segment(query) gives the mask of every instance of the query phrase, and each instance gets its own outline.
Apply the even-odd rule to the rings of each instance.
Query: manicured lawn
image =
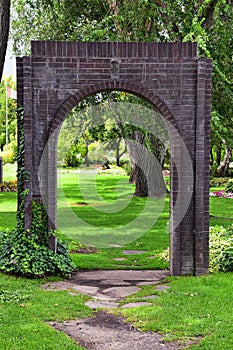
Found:
[[[64,334],[55,330],[46,323],[46,321],[62,321],[70,319],[86,317],[90,315],[92,311],[83,303],[90,298],[80,294],[74,297],[70,295],[65,291],[52,292],[43,290],[39,287],[46,280],[30,280],[23,278],[17,278],[0,274],[0,346],[1,350],[7,350],[11,349],[18,350],[41,349],[56,350],[77,350],[82,348],[78,346],[69,338]]]
[[[14,228],[16,224],[16,211],[17,205],[16,198],[17,194],[12,192],[0,192],[0,227]]]
[[[3,181],[15,180],[17,175],[16,176],[17,169],[17,165],[15,164],[5,164],[3,167]]]
[[[128,177],[120,175],[111,175],[83,176],[79,178],[77,172],[71,171],[63,171],[60,188],[63,188],[64,194],[58,201],[58,223],[62,223],[58,227],[69,241],[76,240],[98,247],[98,252],[94,254],[73,254],[72,257],[78,268],[85,269],[116,269],[120,268],[149,269],[162,269],[169,267],[155,255],[164,250],[169,244],[168,224],[169,220],[169,197],[158,205],[146,198],[132,198],[133,186],[128,183]],[[226,198],[210,197],[211,225],[229,226],[233,220],[233,199]],[[14,228],[16,221],[16,193],[0,193],[0,227]],[[3,170],[7,179],[14,179],[16,165],[6,165]],[[124,255],[122,251],[127,249],[138,250],[145,250],[145,254],[137,255]],[[114,261],[113,258],[124,258],[124,261]],[[153,220],[158,210],[158,220]],[[122,247],[114,247],[119,243]],[[108,245],[114,244],[113,249]],[[211,188],[212,192],[218,188]]]
[[[171,288],[163,292],[157,292],[159,298],[152,299],[153,306],[150,306],[131,309],[124,309],[121,313],[143,331],[157,331],[166,335],[166,340],[177,339],[183,339],[185,340],[196,337],[202,337],[199,343],[190,347],[190,349],[201,350],[228,350],[233,348],[233,334],[232,330],[233,324],[233,315],[232,311],[233,307],[232,291],[233,281],[233,273],[218,273],[200,277],[186,277],[170,278],[168,281]],[[143,296],[149,295],[154,293],[154,286],[146,286],[138,293],[138,297],[143,301]],[[135,302],[136,296],[127,299]]]
[[[169,236],[167,228],[169,217],[169,198],[167,197],[158,219],[148,230],[142,226],[147,224],[143,216],[146,205],[149,209],[154,205],[145,199],[137,198],[132,198],[133,187],[127,183],[127,177],[121,175],[106,176],[100,175],[92,182],[88,179],[83,178],[80,186],[77,180],[77,173],[69,172],[63,172],[63,185],[66,203],[62,201],[64,197],[60,199],[58,212],[63,215],[62,220],[71,212],[74,219],[65,223],[63,235],[71,242],[80,238],[87,239],[86,243],[92,244],[101,242],[98,252],[89,254],[71,254],[78,268],[85,269],[158,269],[169,267],[155,255],[169,245]],[[201,336],[200,342],[189,349],[214,350],[233,349],[233,301],[232,297],[233,273],[217,273],[199,277],[172,277],[167,280],[170,288],[163,292],[156,292],[160,298],[150,299],[154,305],[133,309],[115,310],[121,313],[142,330],[157,331],[165,335],[165,340],[178,339],[185,340]],[[63,320],[81,317],[85,317],[92,313],[83,303],[88,298],[81,295],[74,297],[63,291],[57,292],[50,292],[41,290],[40,286],[43,280],[29,280],[22,278],[17,278],[0,274],[0,321],[1,333],[0,338],[1,350],[13,349],[17,350],[36,349],[81,349],[62,333],[56,331],[47,325],[44,321]],[[221,225],[226,227],[233,223],[233,199],[210,197],[210,211],[212,216],[218,216],[210,218],[211,225]],[[14,227],[15,223],[16,203],[16,193],[0,193],[0,226]],[[127,301],[143,300],[144,297],[155,293],[154,286],[143,286],[138,294],[130,297]],[[134,233],[129,223],[142,214],[143,221],[136,228],[141,230],[140,234],[134,239]],[[123,255],[125,249],[134,249],[145,250],[146,253],[139,255]],[[113,243],[121,243],[122,247],[111,247],[107,245]],[[113,261],[117,257],[125,257],[125,261]],[[156,210],[153,210],[151,219],[156,215]],[[101,247],[102,243],[106,243],[106,247]],[[73,226],[79,227],[75,232]],[[71,228],[66,232],[69,223]]]

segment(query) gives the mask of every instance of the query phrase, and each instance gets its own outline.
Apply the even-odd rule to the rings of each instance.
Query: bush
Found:
[[[30,236],[29,234],[19,227],[13,230],[7,230],[0,231],[0,271],[7,273],[26,276],[29,277],[41,277],[50,275],[69,276],[75,268],[75,266],[68,253],[68,245],[58,240],[57,245],[57,250],[56,255],[48,246],[50,234],[55,234],[55,232],[47,232],[47,228],[43,221],[43,216],[45,219],[45,209],[39,204],[33,202],[33,222]]]
[[[44,237],[44,241],[42,244],[35,235],[27,236],[25,231],[23,235],[16,229],[14,230],[5,230],[0,232],[0,271],[7,273],[26,276],[29,277],[39,277],[51,275],[68,276],[74,270],[74,266],[68,254],[66,245],[58,240],[57,250],[56,254],[48,248],[48,236]]]
[[[225,190],[227,193],[231,192],[229,193],[233,193],[233,179],[230,179],[228,182],[227,186],[226,186]]]
[[[2,183],[0,183],[0,192],[17,192],[17,180],[12,180],[10,181],[5,181]]]
[[[127,159],[125,159],[120,162],[120,166],[125,170],[126,174],[126,175],[130,176],[131,169],[130,165],[130,161]]]
[[[64,161],[64,165],[68,167],[79,167],[82,163],[84,159],[83,157],[85,156],[86,152],[86,148],[85,144],[79,143],[75,143],[77,144],[72,145],[68,152],[66,154]]]
[[[229,180],[229,178],[227,177],[214,177],[216,178],[212,178],[210,181],[210,186],[213,187],[226,186],[228,184]]]
[[[233,226],[231,226],[227,229],[219,226],[215,226],[210,228],[210,271],[233,271]]]
[[[12,164],[15,162],[15,153],[13,149],[9,150],[7,151],[9,152],[3,151],[4,152],[0,152],[0,157],[2,157],[3,164],[9,163]]]

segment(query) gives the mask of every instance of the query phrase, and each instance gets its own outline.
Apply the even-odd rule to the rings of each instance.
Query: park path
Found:
[[[95,311],[93,316],[83,319],[70,320],[65,322],[49,322],[50,325],[56,329],[65,333],[83,347],[88,350],[139,350],[144,348],[148,350],[173,350],[184,349],[189,345],[197,342],[200,339],[180,345],[176,342],[163,342],[163,336],[155,332],[143,332],[135,328],[121,317],[112,314],[110,309],[117,308],[139,307],[143,305],[149,307],[152,305],[151,300],[159,297],[156,291],[164,291],[169,288],[168,284],[164,283],[169,275],[169,271],[142,270],[138,271],[132,270],[97,270],[93,271],[80,271],[73,274],[71,279],[58,282],[48,283],[42,287],[47,290],[67,290],[73,295],[80,293],[89,295],[92,299],[84,303]],[[142,285],[155,285],[155,294],[145,297],[143,301],[126,304],[120,307],[119,304],[125,297],[137,293]]]

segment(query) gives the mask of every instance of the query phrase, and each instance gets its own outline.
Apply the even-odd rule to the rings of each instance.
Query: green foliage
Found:
[[[211,178],[210,183],[210,187],[214,187],[225,186],[228,184],[229,180],[229,178],[225,177],[213,177],[215,178]]]
[[[30,232],[25,232],[24,227],[24,202],[29,190],[24,188],[24,183],[28,175],[25,171],[24,156],[24,130],[23,126],[24,112],[21,106],[18,110],[19,138],[19,143],[17,159],[18,161],[18,169],[17,173],[18,181],[18,189],[20,198],[19,209],[17,213],[17,228],[12,230],[4,230],[0,232],[0,271],[13,274],[22,275],[30,277],[35,277],[49,275],[69,275],[74,270],[74,266],[68,254],[68,247],[63,243],[57,240],[57,250],[56,255],[49,247],[49,240],[50,236],[55,234],[55,232],[48,232],[48,219],[46,211],[43,205],[33,202],[32,207],[32,223]]]
[[[22,230],[18,229],[10,230],[5,230],[0,233],[0,271],[11,274],[22,275],[29,277],[37,277],[51,275],[58,275],[67,276],[74,270],[74,266],[68,254],[68,248],[66,244],[62,243],[58,240],[57,245],[57,253],[55,254],[52,250],[48,248],[49,239],[50,235],[55,234],[52,232],[48,232],[41,219],[44,214],[44,208],[34,202],[33,209],[34,214],[33,219],[32,231],[30,235]]]
[[[77,40],[84,41],[142,41],[161,42],[168,41],[175,42],[194,41],[199,43],[199,56],[211,58],[213,63],[212,106],[211,139],[211,145],[213,157],[212,161],[215,168],[219,165],[219,160],[216,156],[216,151],[222,150],[221,161],[226,147],[232,148],[233,83],[232,64],[233,38],[232,34],[233,28],[233,11],[232,0],[220,0],[216,1],[208,0],[192,0],[188,1],[172,0],[161,1],[145,0],[132,0],[110,1],[104,0],[88,1],[84,0],[76,1],[40,0],[31,1],[25,0],[13,0],[11,32],[14,42],[15,53],[20,56],[30,53],[30,40],[66,40],[73,41]]]
[[[82,143],[77,143],[73,144],[66,154],[64,161],[64,165],[70,167],[79,167],[82,163],[84,159],[84,157],[87,151],[86,149],[86,145]]]
[[[130,175],[131,168],[130,165],[130,161],[127,159],[123,159],[125,160],[121,160],[120,165],[125,171],[128,176]]]
[[[16,100],[11,98],[7,98],[7,112],[6,111],[6,85],[15,90],[15,84],[12,80],[12,78],[7,78],[6,80],[2,80],[0,84],[0,155],[3,159],[4,163],[13,163],[15,160],[15,153],[16,139],[17,129],[16,108]],[[6,154],[6,112],[7,114],[8,124],[8,154]]]
[[[210,271],[233,271],[233,226],[231,226],[227,229],[220,227],[210,227]]]
[[[0,192],[16,192],[17,190],[17,180],[12,180],[8,181],[4,181],[3,183],[0,183]]]
[[[31,297],[27,290],[22,290],[24,289],[13,291],[4,290],[0,289],[0,304],[3,303],[21,303],[25,301],[30,299]]]
[[[225,190],[226,192],[230,192],[233,193],[233,179],[230,179],[227,185]]]

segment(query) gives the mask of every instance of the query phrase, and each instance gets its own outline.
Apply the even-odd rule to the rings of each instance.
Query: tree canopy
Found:
[[[14,50],[17,55],[24,55],[30,52],[30,40],[45,40],[118,41],[197,41],[199,45],[199,56],[211,58],[213,62],[212,128],[212,152],[214,165],[219,167],[220,163],[216,155],[216,149],[221,152],[220,161],[223,156],[222,152],[227,148],[232,148],[232,121],[233,71],[232,67],[233,37],[233,0],[168,0],[164,1],[156,0],[52,0],[12,0],[12,26],[11,35],[14,41]]]
[[[0,0],[0,80],[1,82],[2,75],[5,59],[6,52],[8,39],[9,31],[10,10],[10,8],[11,0]]]

